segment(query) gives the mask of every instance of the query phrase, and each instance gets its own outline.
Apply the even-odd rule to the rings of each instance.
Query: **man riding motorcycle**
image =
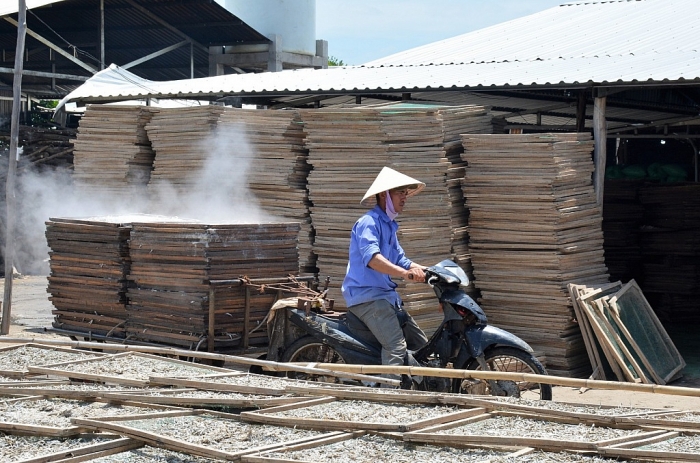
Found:
[[[428,343],[427,337],[410,315],[402,308],[403,304],[391,277],[407,279],[418,282],[425,281],[424,267],[407,258],[397,239],[398,223],[394,220],[404,209],[407,198],[416,194],[426,187],[424,183],[385,166],[364,195],[361,205],[374,196],[377,204],[356,221],[352,229],[349,250],[349,260],[345,277],[341,289],[347,305],[351,324],[353,315],[363,322],[382,346],[381,353],[382,365],[404,365],[407,348],[415,351]],[[387,375],[395,380],[399,375]]]

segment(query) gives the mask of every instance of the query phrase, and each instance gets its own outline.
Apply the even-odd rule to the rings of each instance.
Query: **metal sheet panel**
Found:
[[[700,84],[700,51],[676,51],[654,57],[637,55],[588,57],[521,62],[410,66],[370,68],[365,67],[332,68],[324,70],[303,69],[269,73],[233,75],[161,82],[143,80],[137,85],[132,84],[134,75],[115,66],[108,70],[111,85],[105,85],[98,74],[70,95],[69,99],[101,98],[122,96],[137,97],[151,96],[168,97],[201,97],[213,95],[265,95],[321,93],[406,92],[425,90],[483,90],[499,88],[520,89],[537,86],[585,87],[595,84],[630,84],[634,85],[688,82]]]
[[[365,66],[392,66],[430,64],[503,62],[577,58],[584,57],[658,55],[682,51],[697,50],[700,42],[700,4],[695,0],[615,0],[569,3],[547,9],[537,13],[451,38],[391,55],[365,64]]]

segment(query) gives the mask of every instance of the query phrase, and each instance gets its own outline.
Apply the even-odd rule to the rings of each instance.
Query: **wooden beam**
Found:
[[[576,118],[576,131],[581,132],[585,131],[585,118],[587,102],[586,91],[582,89],[578,93],[577,107]]]
[[[45,77],[55,79],[55,78],[62,79],[80,81],[87,81],[90,77],[66,74],[51,72],[43,72],[39,71],[23,70],[22,75],[32,76],[39,77]],[[14,73],[13,69],[4,67],[0,67],[0,73]]]
[[[596,201],[600,208],[602,214],[604,187],[604,179],[606,164],[606,145],[607,141],[606,122],[606,97],[594,97],[594,104],[593,125],[594,145],[594,163],[595,167],[594,178],[594,187],[596,195]]]
[[[10,330],[14,253],[14,230],[16,218],[16,195],[15,186],[17,163],[18,157],[19,119],[21,107],[21,86],[23,66],[23,60],[26,32],[26,0],[19,0],[18,11],[17,34],[13,88],[13,102],[11,116],[11,129],[8,168],[6,180],[6,206],[4,263],[5,271],[5,280],[2,313],[2,319],[0,325],[0,335],[8,335]]]
[[[104,0],[100,0],[100,31],[99,35],[100,51],[100,70],[105,69],[105,19],[104,12],[105,14],[104,5]]]

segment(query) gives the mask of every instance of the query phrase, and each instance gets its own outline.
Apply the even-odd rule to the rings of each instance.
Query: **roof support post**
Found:
[[[223,47],[219,46],[209,46],[209,76],[219,76],[224,75],[224,65],[219,63],[217,60],[217,55],[223,55],[224,51]]]
[[[100,47],[100,71],[105,69],[105,20],[104,12],[105,14],[104,5],[104,0],[100,0],[100,35],[99,39]]]
[[[282,46],[281,44],[282,38],[280,35],[274,34],[268,37],[271,41],[269,48],[268,65],[267,72],[278,72],[283,70],[282,57],[281,58]]]
[[[578,93],[577,105],[576,118],[576,131],[581,132],[585,131],[585,121],[587,100],[586,95],[586,90],[580,90]]]
[[[603,200],[604,177],[606,165],[606,146],[607,142],[606,123],[606,96],[594,96],[593,126],[594,144],[594,186],[596,197],[596,201],[602,212]]]
[[[321,58],[322,62],[320,67],[314,66],[317,69],[328,69],[328,42],[325,40],[316,40],[316,56]]]
[[[4,260],[5,280],[2,311],[2,320],[0,324],[0,335],[8,335],[10,327],[14,256],[14,231],[16,216],[16,199],[15,182],[18,152],[19,124],[19,119],[21,107],[21,88],[26,30],[26,0],[19,0],[17,25],[18,33],[16,44],[15,67],[13,86],[13,101],[11,117],[11,123],[10,146],[8,168],[6,179],[6,220]]]

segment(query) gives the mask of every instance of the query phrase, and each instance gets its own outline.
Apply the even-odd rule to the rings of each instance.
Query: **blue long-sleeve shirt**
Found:
[[[378,299],[385,299],[393,304],[400,305],[401,301],[399,294],[394,290],[397,286],[388,275],[373,270],[368,265],[373,256],[379,253],[392,263],[406,269],[410,268],[412,261],[407,258],[397,239],[398,224],[394,220],[390,220],[388,216],[379,206],[375,207],[359,218],[352,229],[349,250],[349,259],[346,274],[341,289],[348,307]]]

